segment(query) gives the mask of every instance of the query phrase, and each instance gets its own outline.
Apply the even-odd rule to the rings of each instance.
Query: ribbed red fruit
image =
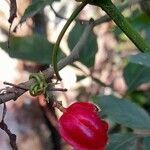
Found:
[[[67,107],[69,108],[66,108],[62,116],[60,117],[59,122],[59,131],[62,137],[71,145],[76,149],[74,150],[105,150],[108,138],[107,134],[108,130],[108,123],[104,121],[99,117],[97,108],[94,104],[86,102],[77,102]]]

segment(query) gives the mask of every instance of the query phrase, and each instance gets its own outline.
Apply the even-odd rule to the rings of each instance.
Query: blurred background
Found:
[[[0,3],[0,89],[4,88],[3,82],[5,81],[16,84],[23,82],[28,80],[30,74],[48,68],[51,61],[52,48],[64,24],[78,4],[78,3],[73,0],[63,0],[57,1],[49,0],[49,4],[43,4],[43,1],[37,0],[17,0],[17,16],[14,20],[11,29],[11,33],[9,37],[9,30],[10,24],[8,20],[10,13],[10,0],[1,0]],[[69,65],[60,71],[61,76],[63,80],[57,87],[67,88],[68,92],[56,92],[57,99],[61,101],[65,107],[76,101],[92,101],[94,97],[100,94],[108,95],[114,93],[120,97],[122,97],[126,94],[127,88],[124,78],[124,69],[127,63],[127,56],[139,52],[133,44],[112,21],[109,21],[95,26],[84,49],[81,60],[76,62],[72,65]],[[9,128],[17,137],[18,150],[27,150],[31,149],[36,150],[70,150],[73,148],[70,146],[61,139],[57,129],[57,119],[62,115],[59,111],[48,107],[45,103],[43,96],[32,98],[28,92],[15,101],[9,101],[7,104],[7,112],[5,120]],[[120,8],[123,14],[128,20],[149,43],[150,39],[150,0],[114,0],[115,5]],[[84,30],[85,22],[92,18],[95,20],[100,18],[106,14],[98,7],[87,5],[78,17],[76,21],[73,22],[67,31],[60,45],[61,52],[60,53],[59,59],[70,54],[71,51],[80,38]],[[150,85],[148,84],[143,84],[127,96],[129,98],[149,112],[150,112]],[[110,133],[119,132],[128,132],[130,129],[121,126],[115,123],[104,115],[101,115],[110,122]],[[9,137],[0,129],[0,150],[7,150],[11,149],[9,143]],[[8,39],[10,39],[10,48],[7,47]],[[26,9],[29,5],[34,5],[27,11]],[[0,115],[2,113],[3,104],[0,107]],[[21,23],[19,26],[18,24],[21,19]],[[25,9],[26,11],[26,16],[24,15]],[[18,25],[15,31],[14,30],[17,24]]]

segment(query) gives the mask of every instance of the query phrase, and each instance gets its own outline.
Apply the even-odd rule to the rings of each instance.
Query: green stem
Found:
[[[95,2],[94,0],[94,5],[96,5],[102,8],[112,19],[116,24],[127,36],[135,45],[141,52],[150,52],[150,48],[143,38],[138,34],[136,30],[132,27],[121,13],[117,7],[110,1],[112,0],[96,0]]]
[[[76,9],[72,14],[66,23],[61,31],[61,33],[60,33],[58,38],[57,39],[56,43],[53,49],[53,53],[52,60],[53,65],[55,74],[56,74],[57,80],[61,80],[61,78],[58,71],[57,62],[57,58],[59,46],[63,36],[71,23],[76,17],[80,12],[86,5],[88,3],[87,1],[89,0],[86,0],[82,2]]]

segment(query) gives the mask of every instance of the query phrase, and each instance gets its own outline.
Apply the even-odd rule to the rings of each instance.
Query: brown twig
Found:
[[[26,91],[29,90],[28,88],[24,87],[22,87],[18,85],[11,83],[5,81],[4,83],[3,81],[3,84],[15,87],[16,88],[18,88]]]
[[[67,90],[68,89],[58,88],[51,88],[48,90],[53,91],[59,91],[66,92]]]

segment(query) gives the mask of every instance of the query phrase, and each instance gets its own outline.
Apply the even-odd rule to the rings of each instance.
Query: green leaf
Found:
[[[80,53],[79,56],[79,61],[88,67],[90,67],[94,65],[95,59],[95,55],[97,51],[98,47],[97,44],[97,40],[96,35],[92,32],[91,32],[83,49]],[[76,24],[72,30],[71,31],[68,38],[68,45],[71,51],[73,49],[76,44],[79,40],[84,30],[86,25],[80,23],[76,23]]]
[[[150,135],[149,137],[145,137],[144,140],[143,144],[144,142],[144,149],[142,150],[149,150],[150,148]]]
[[[133,101],[141,106],[145,105],[146,104],[148,103],[146,102],[150,102],[149,99],[150,99],[150,95],[148,94],[144,91],[138,90],[136,90],[132,92],[127,96],[129,96],[132,101],[133,99]]]
[[[137,105],[133,103],[132,102],[125,99],[120,99],[114,96],[110,95],[111,96],[101,96],[97,97],[96,101],[95,101],[99,106],[102,110],[102,112],[108,116],[111,119],[117,123],[121,124],[127,127],[129,127],[133,129],[142,129],[149,130],[150,128],[150,117],[146,112],[146,111]]]
[[[109,145],[107,146],[107,150],[136,150],[136,139],[137,137],[135,135],[131,134],[113,134],[109,136]]]
[[[138,87],[140,85],[144,83],[146,83],[150,82],[150,67],[147,67],[142,65],[131,63],[130,63],[124,68],[124,72],[123,75],[126,83],[128,87],[128,93],[132,91]]]
[[[34,0],[32,4],[27,7],[20,21],[20,23],[24,23],[22,22],[26,21],[27,18],[32,17],[36,14],[40,12],[42,10],[43,10],[44,7],[49,4],[53,3],[55,1],[60,1],[58,0]]]
[[[9,57],[18,58],[24,60],[28,60],[36,62],[42,64],[49,64],[51,63],[52,51],[54,44],[51,43],[45,38],[40,35],[35,34],[35,35],[24,37],[12,37],[10,41],[10,47],[8,50],[7,43],[7,42],[0,43],[0,47],[1,47],[11,56]]]
[[[43,9],[47,4],[48,3],[44,0],[39,0],[35,2],[34,2],[26,8],[26,9],[20,21],[20,23],[24,23],[22,22],[26,21],[27,18],[32,17]]]
[[[144,32],[144,36],[147,41],[150,41],[150,33],[149,35],[150,30],[149,25],[150,27],[150,19],[149,15],[148,15],[145,13],[138,12],[140,11],[138,10],[130,17],[129,21],[132,25],[133,26],[140,32],[142,32],[140,31]]]
[[[134,55],[130,55],[128,58],[129,62],[141,65],[145,66],[150,67],[150,54],[146,53],[141,53]]]

